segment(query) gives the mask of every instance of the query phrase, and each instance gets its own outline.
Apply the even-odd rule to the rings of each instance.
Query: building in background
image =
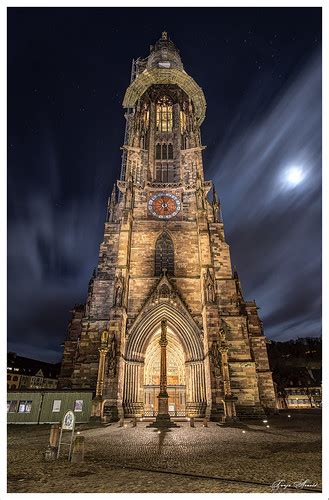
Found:
[[[270,364],[273,374],[277,397],[277,405],[279,409],[297,409],[318,408],[322,406],[322,343],[321,338],[299,338],[299,339],[282,342],[278,342],[272,341],[269,347],[269,354]]]
[[[283,408],[291,409],[314,408],[322,408],[322,387],[321,382],[312,382],[316,385],[312,385],[293,387],[285,387],[283,395]]]
[[[214,420],[225,418],[259,416],[275,410],[276,406],[272,375],[269,367],[266,340],[255,302],[244,299],[238,275],[232,268],[229,247],[226,241],[219,201],[213,183],[204,178],[200,127],[205,117],[206,103],[203,91],[185,71],[177,49],[165,31],[145,58],[133,62],[131,81],[124,98],[126,124],[121,175],[109,199],[104,235],[100,248],[98,266],[90,282],[86,304],[75,308],[65,343],[59,387],[88,388],[96,392],[92,414],[98,417],[108,414],[110,418],[117,419],[119,414],[138,416],[156,413],[160,373],[160,327],[162,319],[168,321],[167,372],[170,413],[182,415],[206,416]]]
[[[7,358],[7,389],[10,390],[37,389],[57,389],[58,379],[60,369],[60,363],[54,364],[16,355],[16,353],[8,353]]]

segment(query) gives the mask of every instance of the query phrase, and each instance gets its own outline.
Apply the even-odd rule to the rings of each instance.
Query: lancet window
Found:
[[[162,274],[164,267],[169,275],[174,275],[174,247],[171,237],[166,233],[162,233],[158,238],[156,242],[155,255],[155,276],[159,276]]]
[[[160,143],[156,144],[156,160],[168,160],[166,159],[172,160],[173,158],[173,147],[172,143],[158,144]]]

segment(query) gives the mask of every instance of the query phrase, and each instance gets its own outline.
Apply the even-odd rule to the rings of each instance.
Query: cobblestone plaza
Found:
[[[102,427],[89,428],[85,425],[80,427],[80,432],[85,438],[85,461],[81,464],[69,463],[64,456],[56,462],[45,462],[44,454],[49,438],[49,426],[10,426],[8,432],[8,492],[64,493],[147,492],[271,492],[273,483],[282,481],[282,485],[292,485],[286,489],[282,487],[279,491],[292,492],[321,491],[321,413],[317,410],[303,413],[281,414],[268,419],[265,423],[261,420],[253,420],[235,427],[225,427],[211,421],[205,428],[202,421],[196,421],[194,429],[185,421],[176,423],[181,427],[161,432],[147,427],[148,423],[144,421],[133,427],[131,421],[127,419],[123,428],[117,423]],[[296,483],[307,481],[310,486],[296,487]]]

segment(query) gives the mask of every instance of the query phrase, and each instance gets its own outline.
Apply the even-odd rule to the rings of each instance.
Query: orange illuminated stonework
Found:
[[[206,104],[203,91],[184,69],[180,54],[167,34],[162,36],[151,48],[150,54],[134,63],[131,82],[123,100],[127,124],[123,148],[121,174],[109,198],[103,238],[100,246],[98,263],[89,285],[86,303],[75,307],[65,343],[59,387],[94,390],[97,394],[93,406],[93,416],[115,421],[121,416],[157,416],[161,381],[160,350],[161,323],[166,322],[166,364],[168,411],[171,416],[195,416],[221,420],[262,416],[275,409],[275,396],[271,372],[269,368],[266,341],[255,301],[245,301],[237,272],[232,267],[229,245],[226,240],[219,200],[212,181],[205,179],[200,127],[205,116]]]

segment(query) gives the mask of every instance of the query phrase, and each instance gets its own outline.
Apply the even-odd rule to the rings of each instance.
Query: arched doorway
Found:
[[[180,388],[176,387],[176,397],[172,394],[171,408],[174,412],[173,404],[178,409],[177,392],[181,392],[180,407],[189,415],[204,416],[206,408],[206,396],[203,341],[202,334],[193,320],[188,316],[186,312],[177,306],[177,302],[160,297],[156,302],[152,303],[136,321],[128,335],[125,352],[123,390],[123,408],[126,416],[142,416],[146,410],[151,411],[156,411],[157,405],[155,401],[157,394],[155,389],[149,398],[146,407],[145,393],[150,394],[152,385],[158,386],[157,379],[157,365],[160,361],[160,357],[157,353],[161,321],[163,319],[167,320],[168,336],[168,359],[171,364],[172,382],[177,381],[183,383],[171,384],[184,386]]]
[[[171,330],[167,328],[167,385],[169,413],[172,416],[185,416],[186,389],[185,378],[185,356],[183,348],[180,342]],[[160,330],[153,335],[145,352],[144,373],[144,416],[156,416],[158,407],[158,397],[160,386],[160,355],[161,349],[159,344],[160,334]]]

